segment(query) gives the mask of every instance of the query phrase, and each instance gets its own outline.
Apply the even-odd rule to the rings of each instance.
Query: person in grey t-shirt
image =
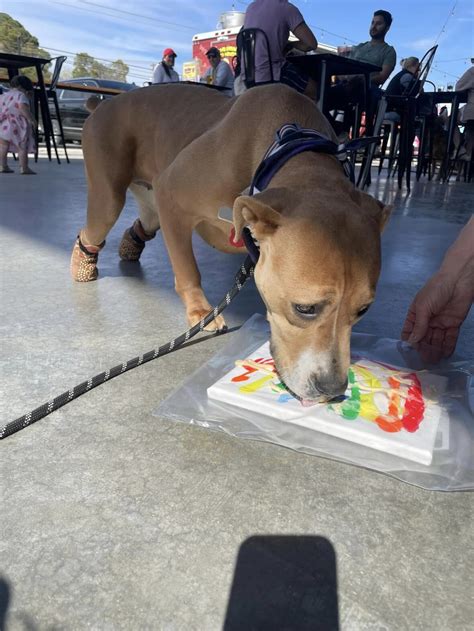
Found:
[[[201,78],[201,82],[208,84],[227,88],[223,92],[229,96],[233,96],[234,79],[234,75],[228,63],[221,58],[221,53],[217,47],[211,47],[206,53],[210,66]]]
[[[381,71],[371,75],[371,82],[373,85],[380,86],[386,81],[396,65],[396,53],[395,48],[385,42],[385,36],[390,28],[392,22],[392,18],[391,14],[382,10],[374,12],[369,32],[371,40],[357,45],[351,49],[349,56],[351,58],[383,67]]]
[[[371,23],[369,32],[371,40],[357,45],[350,50],[349,57],[353,59],[381,66],[381,71],[371,74],[371,101],[376,102],[381,92],[379,87],[386,81],[396,65],[396,52],[393,47],[385,42],[385,37],[390,28],[392,21],[392,15],[387,11],[379,10],[374,13]],[[342,110],[350,103],[358,102],[363,104],[364,96],[364,83],[362,75],[338,77],[339,81],[331,89],[326,100],[326,110]],[[348,121],[349,117],[344,115],[344,129],[348,131]],[[333,121],[336,133],[340,133],[343,129]]]

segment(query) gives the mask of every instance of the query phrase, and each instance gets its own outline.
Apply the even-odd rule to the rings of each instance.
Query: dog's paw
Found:
[[[227,326],[223,317],[220,315],[213,320],[205,327],[204,326],[204,331],[213,332],[222,332],[226,330]],[[191,327],[197,324],[210,312],[211,308],[207,309],[196,309],[188,314],[188,321]]]
[[[120,258],[125,261],[138,261],[145,246],[144,242],[137,239],[136,235],[132,232],[133,228],[128,228],[124,233],[121,241],[119,245],[119,250],[118,250]]]
[[[72,252],[70,264],[70,270],[72,278],[77,282],[87,282],[96,280],[98,276],[97,264],[99,247],[95,248],[97,252],[90,252],[80,243],[79,236],[76,241]]]

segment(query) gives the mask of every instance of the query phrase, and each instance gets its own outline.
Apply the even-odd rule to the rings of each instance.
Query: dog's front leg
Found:
[[[175,277],[175,289],[185,306],[188,323],[192,326],[198,323],[212,308],[205,296],[201,286],[201,276],[195,258],[192,246],[193,217],[180,208],[166,195],[157,191],[156,198],[160,214],[161,226],[163,236],[168,252]],[[224,317],[219,316],[204,329],[208,331],[222,330],[226,327]]]

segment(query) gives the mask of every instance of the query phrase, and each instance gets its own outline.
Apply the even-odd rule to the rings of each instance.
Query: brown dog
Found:
[[[310,99],[279,83],[252,89],[232,100],[203,86],[168,84],[136,90],[102,103],[86,122],[82,137],[88,185],[88,220],[74,249],[71,266],[75,280],[94,280],[98,252],[123,208],[127,187],[136,195],[140,206],[140,220],[125,234],[119,251],[124,259],[137,259],[145,243],[161,227],[174,272],[176,289],[184,304],[189,324],[196,324],[211,308],[203,292],[192,246],[192,233],[194,229],[212,246],[229,253],[244,253],[229,243],[233,224],[219,217],[219,208],[233,207],[233,222],[237,238],[244,226],[249,225],[262,250],[255,272],[255,281],[267,308],[271,331],[272,353],[281,378],[297,396],[314,401],[344,393],[349,362],[351,328],[373,301],[380,268],[380,232],[391,210],[353,187],[345,176],[338,160],[332,156],[305,152],[290,159],[274,176],[266,190],[252,197],[242,194],[249,184],[265,152],[274,139],[276,130],[286,123],[298,123],[301,127],[312,128],[334,138],[329,124]],[[225,324],[221,316],[212,325],[220,330]]]

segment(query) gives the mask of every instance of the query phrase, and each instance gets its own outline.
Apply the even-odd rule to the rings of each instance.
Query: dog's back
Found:
[[[205,135],[209,138],[207,151],[215,155],[207,155],[209,161],[215,160],[219,162],[231,155],[238,162],[249,161],[258,163],[267,147],[274,139],[275,129],[290,121],[305,127],[320,129],[331,137],[332,131],[327,121],[309,99],[282,84],[265,86],[250,90],[240,97],[229,98],[203,85],[164,84],[143,88],[128,92],[101,103],[87,119],[83,132],[83,148],[86,167],[91,158],[96,163],[98,158],[97,153],[103,152],[104,161],[111,153],[123,155],[127,162],[132,158],[134,176],[149,181],[168,166],[193,141]],[[212,142],[213,130],[217,129],[216,142]],[[198,154],[197,159],[206,157]],[[249,136],[254,138],[249,144]]]

